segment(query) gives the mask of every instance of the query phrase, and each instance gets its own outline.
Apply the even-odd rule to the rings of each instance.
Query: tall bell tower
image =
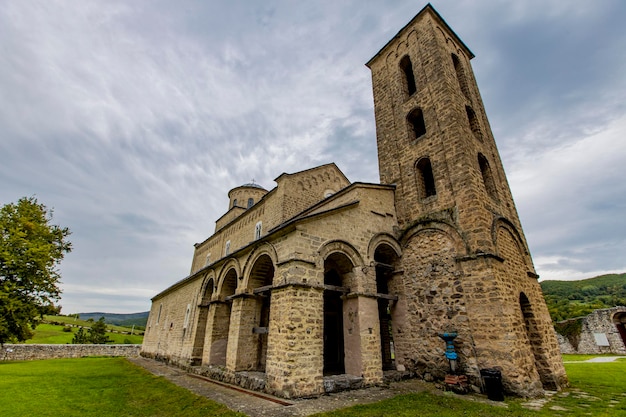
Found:
[[[457,343],[462,371],[478,382],[481,368],[501,367],[505,390],[520,395],[540,395],[543,389],[556,389],[567,383],[556,338],[497,148],[487,118],[470,62],[474,55],[429,3],[366,64],[372,71],[380,178],[381,184],[395,184],[398,235],[403,251],[390,285],[401,295],[392,312],[397,363],[421,375],[445,373],[447,365],[441,353],[443,344],[437,333],[458,332]]]

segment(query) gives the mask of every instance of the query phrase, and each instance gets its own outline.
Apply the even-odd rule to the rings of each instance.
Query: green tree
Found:
[[[32,332],[42,315],[54,307],[54,302],[59,299],[60,291],[58,284],[60,277],[57,265],[71,249],[71,244],[67,239],[70,234],[70,229],[51,224],[53,212],[38,202],[35,197],[24,198],[15,203],[9,203],[0,208],[0,345],[10,341],[23,341],[32,337]]]
[[[94,323],[89,331],[89,335],[91,343],[96,344],[103,344],[107,343],[111,341],[106,334],[106,330],[107,326],[106,326],[104,317],[101,317],[98,321]]]
[[[83,327],[80,327],[76,333],[74,335],[72,340],[72,344],[85,344],[89,343],[89,338],[88,334],[84,331]]]
[[[106,330],[107,328],[104,317],[101,317],[96,323],[95,321],[87,333],[82,326],[79,330],[73,335],[72,344],[103,344],[111,342],[109,338],[106,334]]]

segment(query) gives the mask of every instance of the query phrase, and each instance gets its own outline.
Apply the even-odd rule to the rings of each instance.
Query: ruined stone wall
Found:
[[[561,337],[560,348],[563,353],[596,354],[607,353],[622,354],[626,354],[626,347],[625,342],[619,332],[615,320],[615,314],[622,314],[626,317],[626,307],[620,306],[615,308],[597,310],[585,317],[582,322],[582,327],[579,342],[577,349],[570,349],[571,345],[566,338]],[[606,338],[607,346],[603,343],[598,343],[597,337]]]
[[[114,356],[135,357],[139,356],[141,345],[128,344],[116,345],[84,344],[5,344],[0,351],[0,360],[28,360],[76,358],[92,356]]]

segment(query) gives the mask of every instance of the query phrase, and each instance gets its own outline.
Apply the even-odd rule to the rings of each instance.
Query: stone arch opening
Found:
[[[413,140],[417,139],[426,134],[426,128],[423,113],[420,108],[414,108],[407,116],[407,120],[410,126],[410,139]]]
[[[464,68],[457,55],[452,52],[451,56],[456,76],[459,86],[463,94],[468,100],[470,99],[469,88],[466,77]]]
[[[191,365],[193,366],[201,364],[204,347],[204,343],[207,327],[210,303],[214,290],[214,282],[213,278],[210,278],[204,287],[201,296],[200,302],[198,306],[199,310],[198,318],[192,351]]]
[[[215,304],[214,323],[213,321],[211,352],[209,364],[225,366],[230,326],[232,300],[229,298],[235,294],[237,283],[237,274],[234,268],[231,268],[226,274],[223,279],[220,292],[220,298],[219,302]]]
[[[521,292],[519,298],[520,307],[525,327],[527,337],[529,341],[534,358],[535,366],[544,389],[549,390],[557,390],[558,386],[551,375],[548,359],[545,355],[546,350],[543,346],[543,338],[541,334],[541,326],[536,317],[531,304],[525,293]]]
[[[478,153],[478,162],[482,177],[485,188],[489,196],[497,200],[497,192],[494,179],[492,173],[489,163],[486,157],[482,153]]]
[[[470,128],[475,138],[479,140],[482,140],[482,134],[480,126],[476,115],[473,109],[469,106],[465,106],[466,112],[467,117]]]
[[[413,70],[413,66],[411,61],[408,55],[405,55],[400,61],[399,65],[403,75],[404,87],[406,92],[409,97],[416,92],[416,84]]]
[[[269,255],[265,254],[257,259],[252,267],[249,278],[249,287],[255,296],[253,301],[254,305],[252,310],[253,316],[251,317],[253,325],[253,339],[250,348],[254,350],[252,353],[255,358],[253,366],[256,370],[261,372],[265,372],[267,354],[271,299],[271,288],[273,281],[275,270],[272,260]]]
[[[348,292],[348,287],[350,284],[352,272],[354,266],[348,257],[342,253],[335,252],[329,255],[324,262],[324,315],[323,348],[324,361],[323,372],[324,375],[345,374],[345,355],[344,336],[343,313],[343,295]]]
[[[434,176],[430,159],[426,157],[419,159],[415,165],[415,171],[417,178],[418,188],[418,192],[420,199],[424,199],[436,195],[436,189]]]
[[[395,361],[395,351],[393,337],[393,311],[394,307],[391,300],[381,296],[390,295],[394,288],[397,284],[394,280],[394,271],[398,256],[392,247],[383,243],[378,246],[374,253],[377,293],[379,296],[378,301],[378,313],[380,326],[381,352],[383,371],[392,370],[396,370]]]
[[[626,348],[626,312],[617,312],[613,317],[613,322],[615,325],[621,338],[622,342]]]

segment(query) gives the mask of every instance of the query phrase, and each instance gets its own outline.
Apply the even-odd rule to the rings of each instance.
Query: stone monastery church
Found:
[[[376,385],[397,374],[433,380],[442,379],[451,371],[439,333],[456,332],[457,372],[466,375],[471,386],[481,387],[481,369],[499,367],[505,392],[522,396],[537,396],[568,384],[559,347],[470,63],[474,55],[430,4],[426,6],[366,64],[372,72],[380,179],[380,184],[350,182],[334,163],[276,177],[276,186],[269,191],[256,184],[245,184],[230,190],[228,211],[217,220],[214,234],[196,245],[190,275],[154,296],[141,355],[167,361],[208,377],[289,398],[319,395],[339,387]]]

